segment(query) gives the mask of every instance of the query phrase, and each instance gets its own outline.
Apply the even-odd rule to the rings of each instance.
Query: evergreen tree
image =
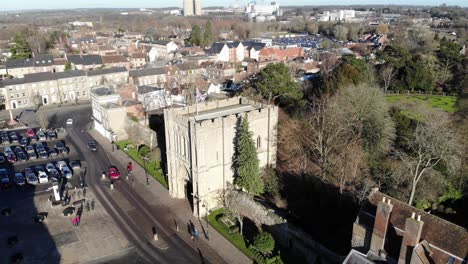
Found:
[[[235,166],[236,176],[235,183],[246,190],[250,193],[256,195],[263,193],[264,189],[264,185],[260,175],[259,162],[252,132],[250,131],[247,117],[243,117],[240,123],[236,140],[236,149]]]
[[[19,33],[16,33],[13,38],[14,44],[11,48],[10,50],[12,54],[11,58],[14,59],[21,59],[30,58],[32,55],[31,49],[28,42],[27,41],[23,34]]]
[[[202,41],[202,33],[200,28],[198,25],[194,25],[192,28],[191,34],[189,40],[188,40],[190,44],[197,46],[200,46]]]
[[[206,23],[204,32],[203,37],[203,45],[205,46],[209,46],[211,45],[213,40],[212,25],[210,20],[209,19]]]

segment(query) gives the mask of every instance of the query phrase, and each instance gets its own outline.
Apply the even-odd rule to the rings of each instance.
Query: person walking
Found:
[[[114,147],[115,143],[112,139],[111,146],[112,144],[112,152],[114,152]]]
[[[198,241],[199,233],[198,229],[195,228],[194,231],[194,236],[196,241]]]
[[[130,175],[133,169],[133,166],[131,162],[129,162],[127,166],[127,171],[129,175]]]

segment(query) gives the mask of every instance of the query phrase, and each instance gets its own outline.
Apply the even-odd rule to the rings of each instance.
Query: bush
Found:
[[[264,168],[262,172],[262,176],[265,188],[266,193],[267,193],[272,196],[277,196],[280,192],[282,188],[282,184],[281,182],[280,175],[276,172],[274,168],[270,166],[268,166]]]
[[[139,155],[142,157],[147,157],[150,152],[151,151],[149,147],[145,145],[144,145],[140,147],[138,151]]]
[[[156,147],[152,152],[151,157],[152,155],[152,159],[159,163],[161,160],[161,152],[160,148]]]
[[[253,247],[265,256],[271,254],[275,246],[275,241],[273,237],[270,233],[266,232],[262,232],[256,236],[254,240]]]

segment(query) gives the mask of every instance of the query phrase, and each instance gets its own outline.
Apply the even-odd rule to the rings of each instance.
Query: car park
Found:
[[[17,154],[25,151],[23,149],[21,146],[17,146],[14,148],[14,152]]]
[[[88,143],[88,148],[92,151],[94,152],[97,151],[97,144],[95,140],[90,140]]]
[[[33,152],[34,154],[35,150],[34,147],[31,145],[29,145],[25,147],[25,151],[28,153],[29,153]]]
[[[12,148],[8,146],[6,147],[4,147],[4,153],[7,154],[14,153]]]
[[[39,182],[39,183],[43,184],[41,183],[48,183],[48,176],[46,172],[42,171],[38,171],[37,174],[37,175]]]
[[[14,181],[17,186],[23,186],[27,183],[26,182],[24,175],[20,172],[16,172],[14,176]]]
[[[8,173],[6,169],[0,169],[0,179],[2,188],[7,188],[11,186],[10,177],[9,179]]]
[[[28,172],[26,173],[25,171],[25,175],[26,181],[27,183],[33,185],[37,185],[39,183],[38,179],[35,174],[31,171],[32,172]]]
[[[47,139],[46,135],[43,131],[39,131],[37,134],[37,139],[40,141],[46,141]]]
[[[36,142],[34,145],[34,146],[36,149],[40,148],[44,148],[45,147],[43,143],[41,142]]]
[[[29,138],[25,137],[22,137],[20,141],[20,146],[25,147],[29,144],[30,141]]]

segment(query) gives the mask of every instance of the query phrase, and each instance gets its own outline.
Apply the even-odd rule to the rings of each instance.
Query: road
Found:
[[[74,125],[67,127],[67,140],[85,160],[87,165],[86,175],[84,177],[85,184],[92,189],[99,200],[130,242],[135,246],[141,258],[148,263],[208,263],[207,259],[203,259],[201,252],[194,249],[183,240],[169,227],[164,222],[161,218],[165,216],[155,215],[154,211],[150,210],[151,206],[143,199],[135,191],[125,180],[115,181],[115,190],[110,190],[108,181],[101,179],[102,171],[106,169],[113,164],[100,146],[97,152],[90,152],[87,148],[87,142],[91,139],[90,135],[86,133],[86,129],[89,125],[91,121],[91,108],[81,108],[79,109],[63,109],[57,112],[51,113],[49,117],[51,121],[50,126],[57,127],[62,127],[67,118],[74,118]],[[151,226],[155,227],[160,237],[160,241],[156,242],[152,240],[153,236]],[[134,212],[129,215],[129,211]]]

